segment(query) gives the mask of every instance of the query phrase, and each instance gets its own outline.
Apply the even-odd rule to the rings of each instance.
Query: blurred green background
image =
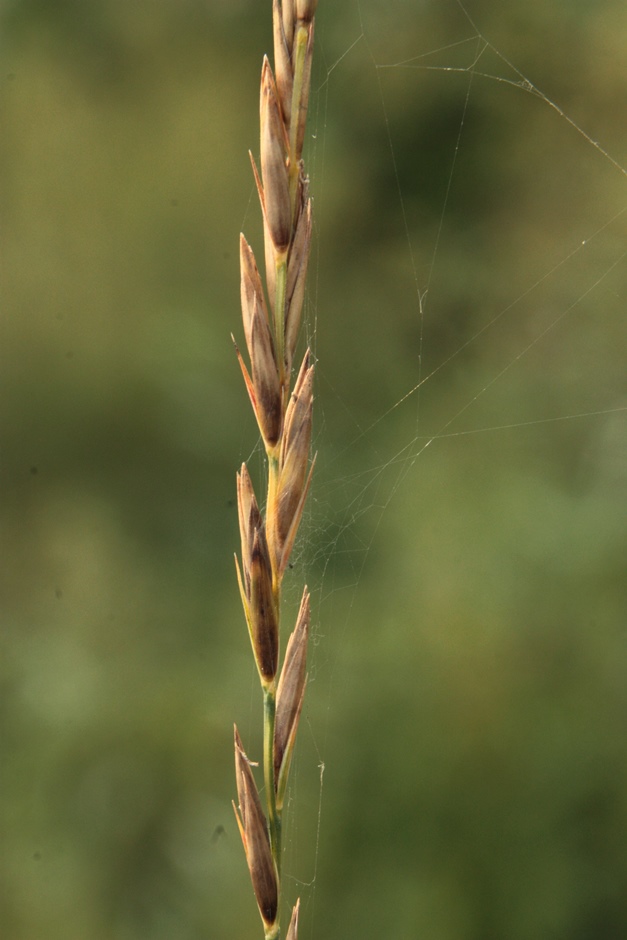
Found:
[[[465,3],[476,30],[455,1],[320,2],[307,160],[317,217],[305,330],[318,358],[315,445],[319,453],[312,496],[285,591],[288,621],[305,579],[313,591],[315,621],[307,700],[293,774],[285,866],[286,897],[302,894],[301,938],[392,937],[405,940],[618,940],[627,936],[627,631],[625,573],[627,202],[627,165],[627,9],[622,0]],[[259,246],[259,214],[246,153],[257,148],[257,90],[262,52],[270,50],[270,0],[6,0],[0,5],[1,121],[2,717],[0,927],[5,940],[192,940],[262,935],[233,816],[232,722],[237,720],[251,758],[260,752],[260,700],[232,567],[238,541],[234,470],[246,459],[259,482],[264,469],[229,335],[240,337],[237,250],[240,228]],[[483,37],[586,131],[589,141],[537,95],[486,75],[521,80]]]

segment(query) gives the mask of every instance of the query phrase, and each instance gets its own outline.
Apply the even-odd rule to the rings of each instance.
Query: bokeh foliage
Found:
[[[627,647],[625,589],[625,348],[626,264],[626,176],[540,98],[518,87],[476,75],[464,71],[476,55],[478,72],[519,79],[478,36],[456,3],[363,0],[341,5],[319,0],[316,76],[309,153],[317,225],[307,331],[318,357],[316,480],[295,564],[314,592],[316,627],[286,861],[288,892],[303,894],[303,936],[456,940],[614,940],[627,934]],[[261,934],[233,816],[232,721],[237,720],[252,756],[259,741],[257,689],[231,563],[237,544],[235,469],[255,451],[255,434],[228,335],[239,334],[237,247],[239,229],[258,239],[260,226],[246,150],[256,148],[259,59],[270,43],[270,4],[250,0],[16,1],[0,6],[2,126],[1,152],[2,714],[0,926],[6,940],[193,940]],[[620,163],[625,153],[627,18],[623,3],[530,3],[467,3],[480,32]],[[429,287],[421,319],[416,286]],[[395,404],[432,371],[421,392]]]

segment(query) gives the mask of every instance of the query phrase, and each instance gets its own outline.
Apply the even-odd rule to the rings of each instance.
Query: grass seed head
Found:
[[[261,513],[245,464],[237,476],[238,513],[241,542],[241,568],[236,556],[237,580],[264,696],[264,773],[267,819],[263,811],[251,768],[235,729],[235,758],[239,809],[235,812],[267,940],[278,940],[280,929],[278,911],[282,808],[306,684],[306,661],[310,616],[309,593],[305,587],[298,616],[279,675],[279,615],[281,587],[306,500],[316,458],[309,467],[313,397],[313,368],[307,351],[292,390],[291,373],[302,313],[312,229],[308,184],[301,158],[309,96],[316,0],[272,0],[275,71],[264,56],[260,93],[260,169],[250,157],[263,217],[265,274],[264,285],[251,247],[242,234],[240,241],[240,295],[249,367],[235,346],[242,373],[267,454],[268,488],[265,512]],[[292,913],[286,940],[297,940],[299,900]]]

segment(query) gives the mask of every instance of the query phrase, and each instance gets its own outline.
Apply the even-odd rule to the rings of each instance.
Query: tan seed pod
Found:
[[[307,474],[311,431],[312,407],[313,401],[312,388],[314,367],[309,365],[309,354],[307,351],[287,408],[280,448],[278,482],[269,499],[267,511],[268,540],[275,576],[279,584],[287,565],[303,510],[312,475],[315,457]]]
[[[287,251],[291,236],[291,211],[289,189],[289,176],[286,162],[289,151],[289,143],[281,114],[278,94],[269,61],[265,56],[262,70],[260,104],[260,151],[261,177],[263,186],[265,215],[275,249],[279,252]]]
[[[258,303],[264,318],[269,321],[261,278],[252,249],[243,234],[240,234],[240,288],[242,315],[247,347],[250,355],[251,343],[252,322],[255,299]]]
[[[253,384],[257,406],[257,417],[260,430],[265,441],[271,447],[275,446],[281,434],[282,414],[280,383],[274,349],[274,345],[267,318],[263,313],[255,295],[251,325],[251,342],[250,353]]]
[[[263,522],[256,501],[246,466],[242,465],[241,473],[237,475],[238,512],[240,525],[242,564],[241,569],[236,556],[236,572],[253,651],[263,686],[267,688],[274,680],[277,672],[279,639],[278,618],[273,586],[273,571]]]
[[[250,571],[252,544],[255,531],[261,529],[263,523],[249,474],[245,463],[243,463],[240,472],[236,476],[238,513],[241,543],[242,565],[244,577],[244,581],[247,597],[250,593]]]
[[[239,806],[239,814],[234,804],[234,809],[260,914],[267,928],[272,927],[277,919],[278,901],[278,882],[276,869],[272,856],[265,817],[248,758],[245,753],[236,726],[234,732],[235,758],[235,767]]]
[[[277,691],[274,742],[274,775],[278,809],[282,807],[297,730],[304,697],[306,678],[306,662],[310,617],[310,595],[305,587],[294,631],[289,638]]]
[[[251,555],[249,609],[252,646],[263,685],[273,682],[276,675],[278,664],[278,650],[279,642],[278,619],[273,590],[272,568],[265,538],[264,529],[259,529],[254,532]]]
[[[302,437],[303,430],[310,432],[313,400],[313,384],[314,366],[310,364],[310,351],[306,350],[286,412],[281,444],[281,465],[283,469],[296,451],[300,457],[302,449],[297,447],[297,440]]]
[[[265,195],[259,173],[253,155],[249,152],[251,164],[262,211],[264,230],[264,255],[267,292],[270,302],[270,307],[274,312],[276,292],[276,268],[278,263],[285,260],[286,252],[277,252],[268,223]]]
[[[297,221],[294,237],[290,253],[288,266],[286,292],[285,333],[285,358],[286,372],[289,376],[300,327],[305,289],[306,276],[310,251],[312,228],[310,199],[307,199]]]
[[[280,431],[281,413],[280,388],[277,402],[278,373],[275,384],[271,373],[259,371],[259,366],[257,362],[257,374],[258,388],[256,388],[233,337],[232,338],[237,357],[249,397],[261,435],[268,446],[274,446],[277,442]],[[270,378],[270,384],[266,385],[259,383],[262,378],[266,379]]]
[[[313,391],[312,393],[314,367],[309,365],[309,355],[307,352],[286,411],[285,422],[281,443],[280,472],[278,491],[277,528],[281,541],[285,540],[304,487],[307,474],[312,424]]]

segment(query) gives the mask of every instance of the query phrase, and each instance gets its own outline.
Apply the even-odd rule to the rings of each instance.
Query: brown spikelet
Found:
[[[306,661],[310,616],[310,595],[305,587],[295,628],[289,639],[277,692],[274,749],[275,784],[277,792],[277,806],[282,806],[293,749],[305,692],[306,676]]]
[[[257,502],[248,470],[244,462],[240,471],[236,476],[238,512],[241,542],[242,560],[245,582],[247,586],[247,593],[249,593],[251,557],[251,549],[254,532],[262,527],[263,521]]]
[[[277,544],[273,547],[277,557],[283,560],[278,565],[279,571],[283,571],[288,558],[284,558],[286,544],[295,522],[297,526],[302,512],[307,476],[312,423],[313,387],[313,377],[314,367],[309,365],[309,354],[307,353],[303,361],[286,413],[281,443],[280,472],[276,503],[268,509],[276,514],[273,529]]]
[[[242,315],[247,346],[250,356],[251,342],[252,320],[256,300],[260,307],[265,320],[269,322],[268,314],[266,308],[262,282],[252,249],[246,240],[243,234],[240,234],[240,284]]]
[[[242,565],[241,569],[235,560],[242,599],[254,654],[263,685],[273,681],[276,674],[278,662],[278,614],[274,597],[272,567],[262,518],[259,511],[248,472],[245,463],[237,477],[238,512],[240,528]]]
[[[251,356],[252,378],[258,409],[258,418],[260,430],[268,446],[273,447],[279,440],[282,418],[280,382],[273,343],[267,318],[262,312],[257,297],[255,297],[251,327]]]
[[[271,926],[276,922],[278,905],[278,883],[275,863],[272,856],[265,817],[250,765],[243,748],[239,734],[235,726],[234,733],[236,782],[238,794],[239,811],[234,807],[235,813],[258,906],[265,925]]]
[[[264,195],[264,209],[269,230],[276,252],[283,252],[289,247],[291,233],[291,210],[288,172],[286,163],[289,151],[289,142],[282,116],[276,85],[268,59],[264,58],[261,81],[260,114],[261,137],[260,142],[261,177]]]
[[[272,570],[264,533],[262,529],[254,532],[251,556],[251,581],[249,603],[251,626],[251,636],[256,660],[262,678],[266,683],[272,681],[276,674],[278,662],[278,617],[273,595],[272,580]]]
[[[267,447],[272,447],[278,442],[281,422],[281,396],[279,379],[273,355],[267,339],[260,327],[258,315],[254,314],[251,329],[252,342],[256,344],[256,350],[253,354],[254,369],[252,379],[234,340],[235,351],[258,426]]]

